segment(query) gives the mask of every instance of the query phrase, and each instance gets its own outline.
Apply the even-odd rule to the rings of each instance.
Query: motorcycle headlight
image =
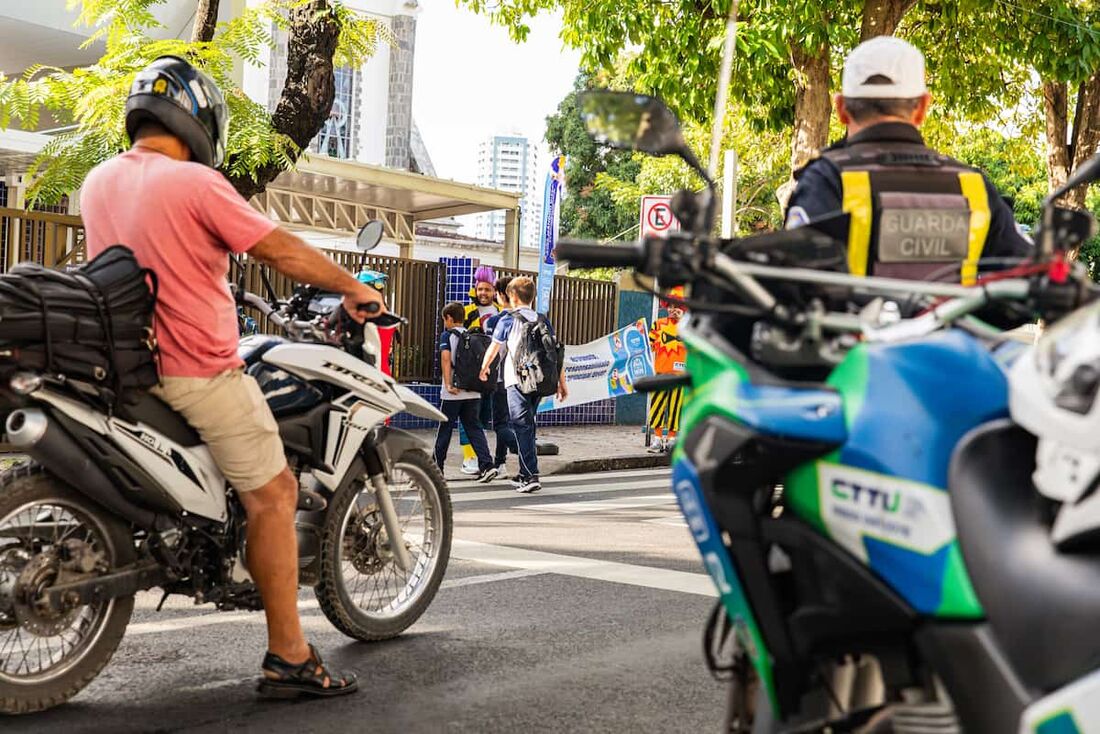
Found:
[[[1059,407],[1084,416],[1092,410],[1100,383],[1100,302],[1065,317],[1045,332],[1036,346],[1035,355],[1038,376],[1045,394]]]

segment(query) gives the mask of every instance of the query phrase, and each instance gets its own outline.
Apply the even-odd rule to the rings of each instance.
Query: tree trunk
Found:
[[[286,135],[301,149],[305,150],[321,129],[330,112],[335,96],[335,84],[333,58],[337,46],[340,25],[327,0],[311,0],[290,10],[291,24],[288,41],[287,64],[288,70],[285,86],[271,119],[275,130]],[[233,186],[248,200],[262,191],[284,170],[276,162],[256,170],[254,179],[248,176],[230,176]]]
[[[192,36],[192,42],[208,42],[212,40],[216,27],[220,0],[198,0],[198,2]]]
[[[861,28],[861,42],[877,36],[893,34],[906,12],[915,5],[916,0],[867,0],[864,7]]]
[[[1070,166],[1070,156],[1067,136],[1068,124],[1068,92],[1066,82],[1044,82],[1042,88],[1046,127],[1048,183],[1051,191],[1064,184],[1068,177]]]
[[[830,75],[829,47],[825,44],[809,53],[797,46],[792,47],[791,59],[796,73],[796,91],[791,163],[792,172],[802,167],[827,144],[831,109],[831,101],[829,93]],[[785,207],[795,184],[792,178],[776,192],[781,204]]]
[[[1073,171],[1095,154],[1100,146],[1100,73],[1096,73],[1080,85],[1077,91],[1072,133],[1069,128],[1069,90],[1065,82],[1043,82],[1043,95],[1048,155],[1048,180],[1051,190],[1063,185]],[[1067,194],[1059,201],[1063,205],[1078,209],[1084,209],[1088,186],[1080,186]]]

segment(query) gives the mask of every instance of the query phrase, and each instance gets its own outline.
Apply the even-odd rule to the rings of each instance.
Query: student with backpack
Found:
[[[436,464],[443,469],[452,435],[457,425],[462,425],[475,452],[479,470],[477,481],[487,483],[496,477],[499,471],[493,464],[485,434],[479,420],[481,390],[492,389],[496,379],[491,363],[481,376],[482,358],[490,348],[488,335],[471,333],[463,326],[464,308],[461,303],[453,302],[443,307],[442,316],[444,329],[439,344],[443,381],[441,396],[441,410],[448,418],[447,422],[440,424],[437,435],[434,456]],[[494,382],[487,381],[490,376]]]
[[[511,308],[497,321],[491,345],[483,358],[480,378],[487,380],[498,354],[506,347],[507,351],[503,367],[511,425],[516,437],[521,471],[513,483],[517,493],[532,493],[541,490],[535,440],[537,407],[542,398],[556,393],[560,401],[568,395],[563,365],[564,347],[554,334],[552,326],[546,317],[535,312],[532,307],[535,295],[534,281],[530,277],[521,276],[512,280],[507,289]]]
[[[504,473],[508,451],[518,456],[518,449],[509,414],[507,392],[504,380],[504,370],[499,369],[496,387],[491,395],[492,423],[496,436],[496,444],[494,456],[494,464],[500,473]],[[512,280],[512,276],[502,276],[497,278],[494,284],[495,292],[495,303],[499,308],[499,312],[482,320],[485,334],[493,335],[497,323],[509,306],[507,291],[508,286]],[[483,397],[483,418],[484,416],[484,402],[487,398]],[[499,363],[504,361],[498,357]]]

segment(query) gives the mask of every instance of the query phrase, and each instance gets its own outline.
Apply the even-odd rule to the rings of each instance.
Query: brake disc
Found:
[[[21,570],[14,586],[14,606],[15,618],[19,626],[37,636],[44,637],[56,636],[70,627],[80,609],[80,605],[67,605],[65,609],[58,611],[50,608],[45,601],[45,591],[55,583],[60,573],[61,563],[55,552],[47,552],[32,557]]]
[[[344,540],[344,556],[360,574],[374,574],[382,569],[391,555],[387,543],[381,519],[376,511],[363,511],[352,518]],[[377,510],[376,506],[373,505],[365,510]]]

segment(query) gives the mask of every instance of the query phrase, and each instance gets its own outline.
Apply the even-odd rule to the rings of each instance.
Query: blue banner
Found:
[[[556,267],[556,260],[554,252],[558,235],[560,216],[560,199],[564,192],[564,178],[565,156],[557,156],[551,162],[551,168],[546,179],[544,195],[542,228],[540,242],[540,253],[535,310],[542,314],[548,314]]]

